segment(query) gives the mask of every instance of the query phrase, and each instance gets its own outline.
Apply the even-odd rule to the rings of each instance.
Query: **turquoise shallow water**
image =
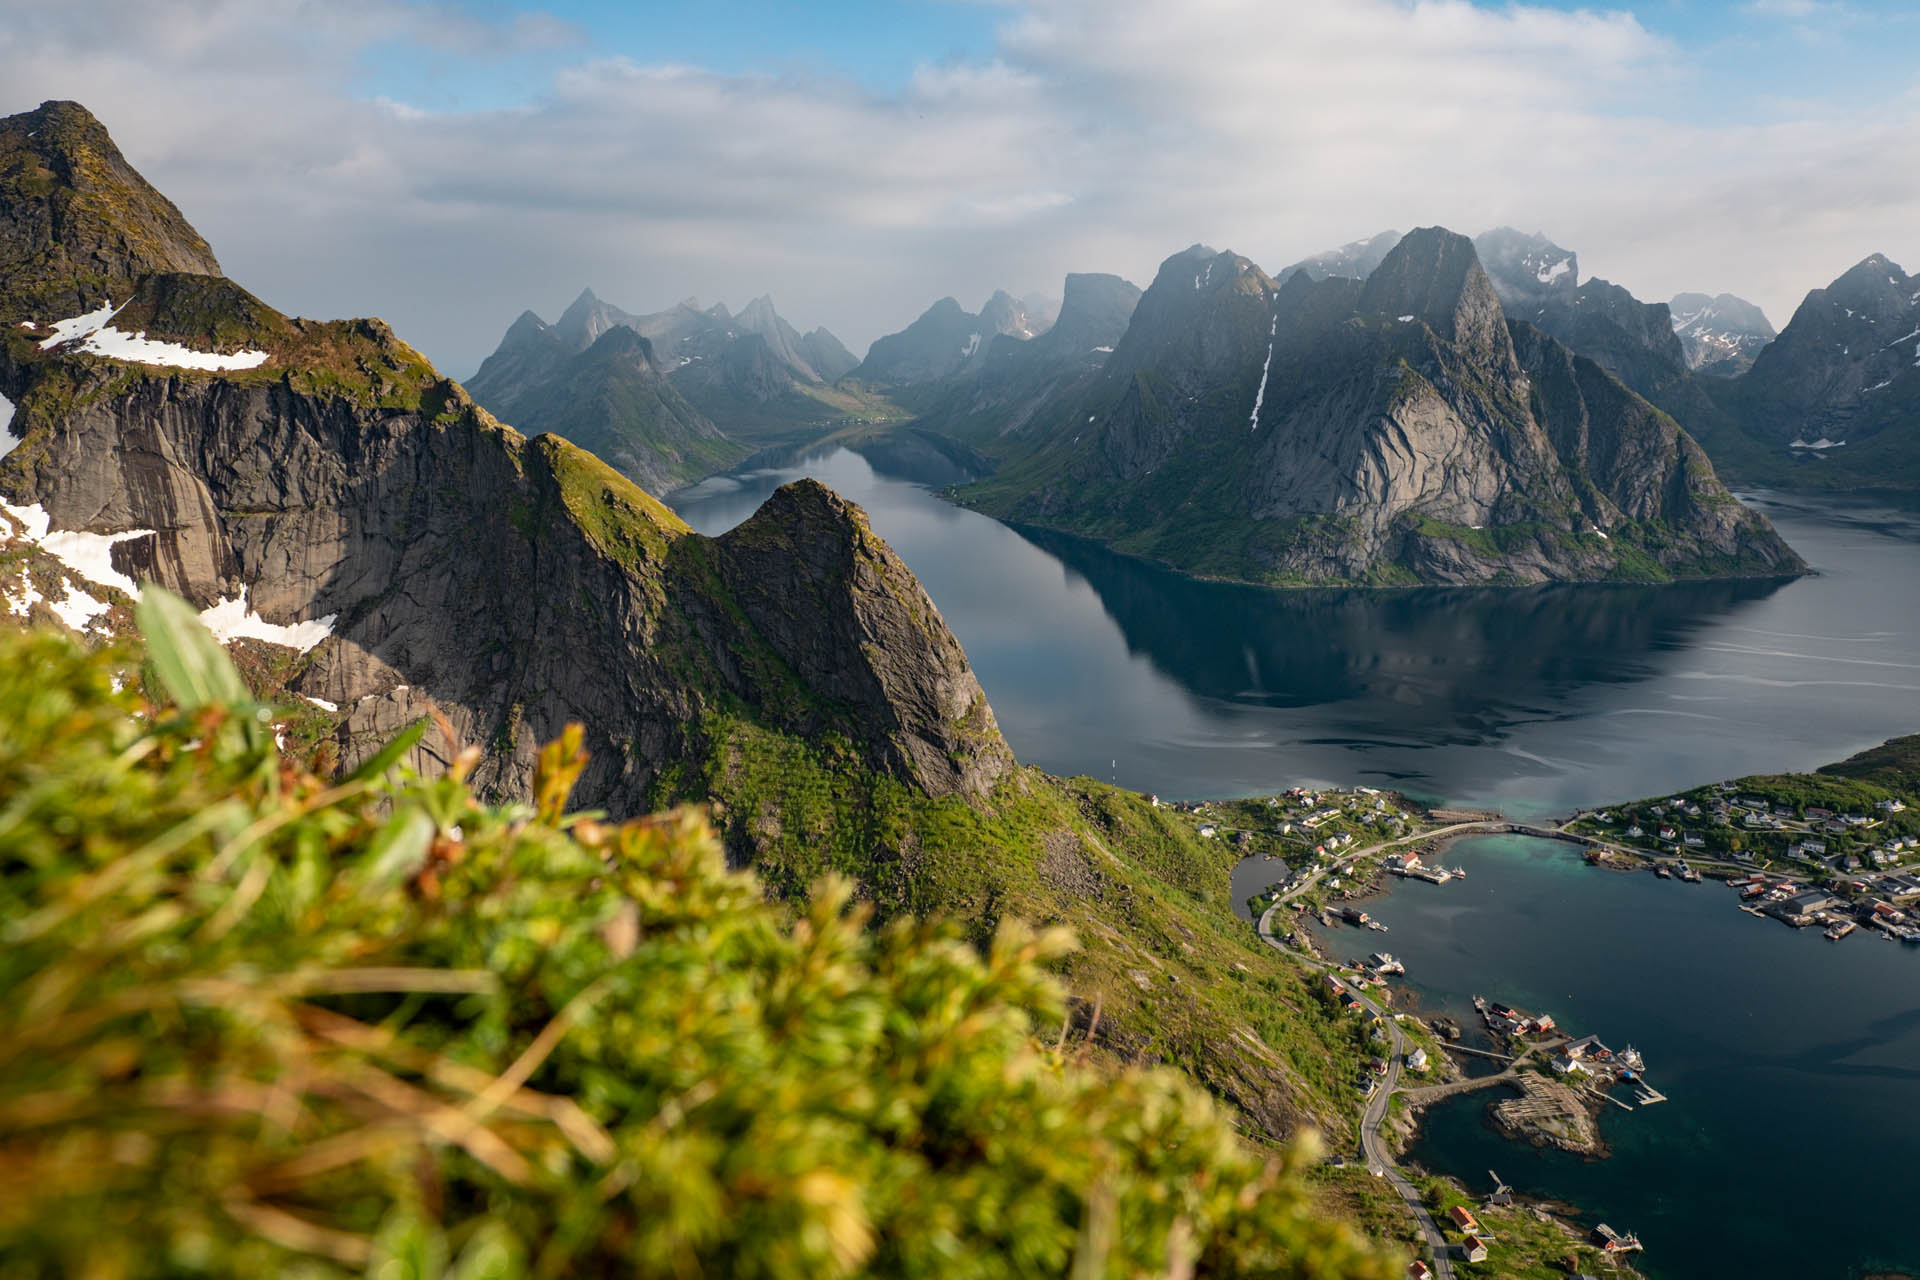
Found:
[[[1523,1192],[1573,1201],[1593,1220],[1639,1233],[1647,1243],[1646,1270],[1663,1280],[1727,1276],[1842,1280],[1878,1267],[1920,1272],[1920,1236],[1912,1228],[1913,1197],[1920,1184],[1920,950],[1861,934],[1831,944],[1816,930],[1794,930],[1738,912],[1730,889],[1589,869],[1566,844],[1502,836],[1461,842],[1447,856],[1470,872],[1467,881],[1438,886],[1408,881],[1368,908],[1390,934],[1334,929],[1323,934],[1338,955],[1357,956],[1386,945],[1406,963],[1419,1008],[1474,1022],[1474,994],[1552,1013],[1569,1032],[1597,1034],[1616,1049],[1631,1041],[1647,1056],[1650,1080],[1671,1100],[1629,1113],[1609,1107],[1600,1123],[1612,1156],[1595,1161],[1508,1142],[1483,1121],[1491,1095],[1467,1096],[1433,1108],[1411,1158],[1486,1191],[1489,1168]]]
[[[1920,520],[1894,511],[1808,511],[1774,499],[1762,505],[1820,575],[1791,581],[1502,591],[1280,592],[1196,582],[1059,537],[1021,533],[941,501],[910,476],[882,475],[856,454],[837,449],[676,494],[675,507],[701,532],[718,533],[747,517],[778,484],[810,473],[859,503],[920,578],[966,649],[1008,739],[1021,758],[1060,774],[1088,774],[1173,798],[1271,793],[1298,784],[1365,783],[1531,817],[1665,792],[1746,773],[1812,768],[1920,726]],[[1506,840],[1455,846],[1473,874],[1463,885],[1406,884],[1377,908],[1428,1007],[1470,1015],[1472,993],[1550,1009],[1566,1024],[1644,1049],[1670,1102],[1603,1122],[1616,1156],[1597,1164],[1511,1145],[1482,1126],[1484,1101],[1470,1097],[1432,1111],[1420,1156],[1481,1190],[1489,1167],[1528,1192],[1570,1200],[1649,1241],[1648,1270],[1662,1279],[1843,1280],[1872,1265],[1920,1271],[1920,1232],[1911,1228],[1920,1180],[1920,953],[1862,934],[1836,944],[1737,912],[1726,889],[1591,872],[1561,846]],[[1350,935],[1360,953],[1380,945],[1376,935]]]

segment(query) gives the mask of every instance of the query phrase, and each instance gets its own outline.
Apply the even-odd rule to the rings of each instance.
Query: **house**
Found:
[[[1589,1071],[1584,1064],[1562,1053],[1554,1057],[1550,1064],[1553,1070],[1558,1074],[1564,1075],[1585,1074]]]
[[[1485,1240],[1477,1235],[1468,1234],[1463,1241],[1463,1256],[1467,1262],[1476,1263],[1486,1260],[1489,1254],[1489,1249]]]
[[[1644,830],[1636,823],[1629,826],[1625,833],[1627,838],[1642,838],[1645,834]]]
[[[1416,852],[1406,852],[1395,856],[1392,861],[1401,868],[1410,870],[1422,866],[1422,859],[1420,854]]]
[[[1449,1210],[1449,1216],[1456,1226],[1465,1232],[1476,1233],[1481,1229],[1480,1225],[1472,1212],[1463,1206],[1455,1206]]]
[[[1875,806],[1878,810],[1890,814],[1902,813],[1907,807],[1903,801],[1896,798],[1878,801]]]
[[[1213,838],[1216,833],[1216,827],[1209,825],[1204,825],[1199,828],[1198,833],[1202,838]]]
[[[1428,1065],[1428,1058],[1423,1047],[1416,1046],[1406,1055],[1405,1064],[1409,1070],[1417,1072],[1424,1072]]]
[[[1677,830],[1670,825],[1662,824],[1658,830],[1658,837],[1661,841],[1669,843],[1675,842],[1678,836]]]
[[[1611,1052],[1605,1045],[1598,1041],[1597,1036],[1590,1035],[1569,1043],[1564,1050],[1566,1056],[1576,1061],[1589,1058],[1597,1060],[1605,1060],[1611,1057]]]
[[[1424,1261],[1416,1259],[1409,1263],[1406,1274],[1408,1280],[1432,1280],[1433,1274],[1431,1267]]]
[[[1692,833],[1687,833],[1684,838],[1684,844],[1689,848],[1704,848],[1706,844],[1706,840],[1703,836]]]

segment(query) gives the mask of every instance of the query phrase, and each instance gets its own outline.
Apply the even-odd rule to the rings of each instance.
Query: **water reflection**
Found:
[[[1533,816],[1755,772],[1815,767],[1920,724],[1920,517],[1869,507],[1830,513],[1760,495],[1786,538],[1821,571],[1815,578],[1642,587],[1590,586],[1540,589],[1286,592],[1196,581],[1058,534],[1015,530],[942,501],[924,486],[946,477],[907,453],[866,458],[836,449],[796,456],[675,495],[674,504],[696,529],[715,534],[747,517],[777,485],[810,474],[858,503],[919,576],[967,651],[1009,740],[1022,758],[1059,773],[1084,773],[1170,796],[1242,796],[1304,783],[1357,782],[1400,787],[1420,797],[1489,805]]]

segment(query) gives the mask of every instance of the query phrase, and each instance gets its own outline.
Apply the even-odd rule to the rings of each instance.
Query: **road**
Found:
[[[1418,1191],[1398,1167],[1380,1132],[1391,1098],[1397,1090],[1408,1043],[1399,1023],[1356,988],[1354,995],[1368,1011],[1380,1017],[1390,1037],[1391,1051],[1387,1076],[1367,1104],[1360,1125],[1361,1153],[1370,1170],[1378,1168],[1406,1205],[1430,1247],[1434,1275],[1440,1280],[1455,1280],[1446,1237],[1426,1207]],[[1257,927],[1262,941],[1322,972],[1330,967],[1313,957],[1291,951],[1271,933],[1272,918],[1291,897],[1310,886],[1317,874],[1263,912]],[[1442,833],[1428,832],[1422,839]]]

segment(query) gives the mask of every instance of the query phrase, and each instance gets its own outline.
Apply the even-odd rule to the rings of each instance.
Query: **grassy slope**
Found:
[[[709,752],[662,779],[655,800],[709,802],[734,857],[753,866],[774,894],[796,898],[825,870],[853,876],[883,914],[935,915],[960,921],[978,940],[1006,916],[1074,927],[1083,947],[1062,965],[1082,1026],[1099,1011],[1098,1039],[1114,1056],[1175,1064],[1235,1102],[1247,1116],[1249,1133],[1270,1138],[1311,1122],[1341,1145],[1353,1140],[1349,1082],[1365,1057],[1356,1026],[1335,1018],[1300,972],[1263,946],[1229,910],[1231,850],[1197,835],[1192,824],[1134,794],[1086,779],[1061,780],[1027,768],[1002,783],[983,812],[954,799],[933,800],[859,766],[831,742],[803,743],[739,719],[716,718],[700,727]]]

